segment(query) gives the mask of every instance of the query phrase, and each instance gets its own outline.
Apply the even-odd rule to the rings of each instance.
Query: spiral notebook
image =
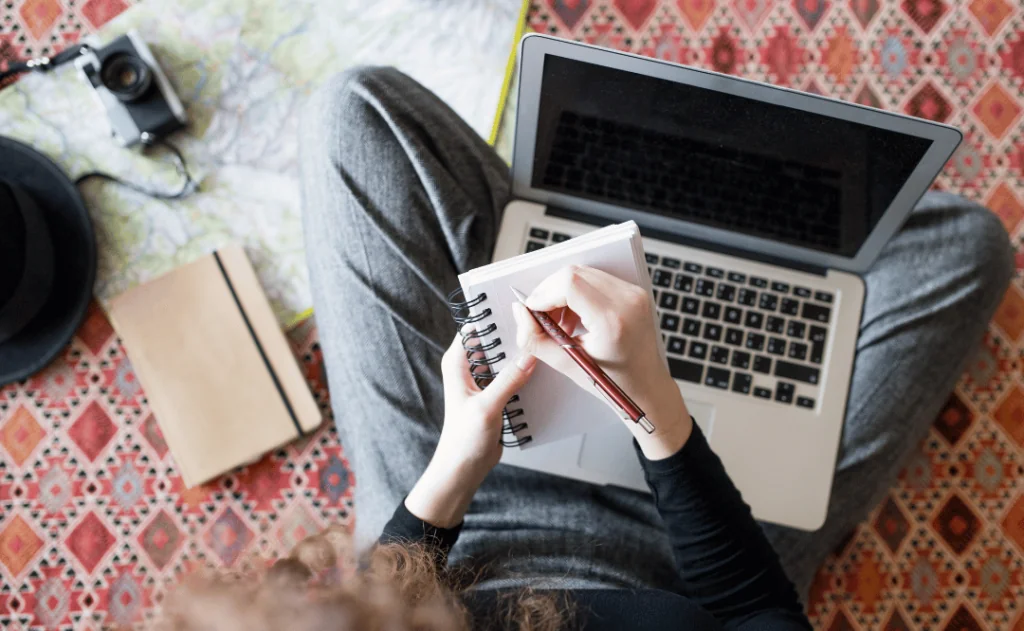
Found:
[[[461,289],[453,292],[450,305],[453,317],[458,324],[475,323],[476,334],[464,336],[463,343],[468,352],[474,351],[470,369],[478,384],[485,388],[491,377],[517,358],[516,325],[512,312],[513,296],[511,286],[528,294],[544,279],[562,267],[572,264],[592,266],[651,291],[651,281],[647,269],[642,241],[637,225],[632,221],[606,227],[546,248],[474,269],[459,276]],[[526,449],[622,423],[609,406],[590,392],[586,392],[572,380],[540,362],[530,380],[504,410],[504,446]]]

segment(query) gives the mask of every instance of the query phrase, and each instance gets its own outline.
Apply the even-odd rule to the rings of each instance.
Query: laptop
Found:
[[[957,147],[963,135],[953,127],[699,69],[541,35],[528,35],[520,42],[518,95],[512,168],[513,200],[506,206],[494,253],[494,261],[543,248],[605,225],[633,220],[640,226],[670,370],[693,415],[757,519],[806,530],[818,529],[825,520],[849,390],[865,288],[862,277]],[[648,490],[627,429],[618,426],[528,449],[507,449],[502,462],[596,483]]]

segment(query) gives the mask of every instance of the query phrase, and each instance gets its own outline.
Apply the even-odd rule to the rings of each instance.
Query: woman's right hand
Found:
[[[568,266],[548,277],[527,298],[527,305],[531,310],[547,312],[569,335],[574,335],[579,344],[646,414],[657,430],[650,434],[632,422],[626,423],[648,459],[657,460],[673,455],[684,445],[692,430],[692,422],[676,383],[672,378],[659,350],[661,343],[660,334],[655,328],[650,297],[644,289],[591,267]],[[593,395],[605,400],[592,384],[590,379],[546,333],[521,304],[513,303],[513,311],[518,325],[517,342],[522,351],[533,355],[569,377]],[[580,324],[586,331],[576,336]]]

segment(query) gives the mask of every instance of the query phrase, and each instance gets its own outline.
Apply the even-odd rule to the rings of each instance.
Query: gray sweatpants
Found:
[[[372,541],[423,471],[434,450],[444,417],[440,357],[456,332],[444,299],[457,285],[457,274],[489,262],[502,210],[510,195],[509,169],[492,149],[435,95],[392,68],[362,68],[337,76],[318,92],[305,113],[300,140],[305,236],[315,307],[337,428],[355,476],[356,534],[361,543]],[[803,594],[827,553],[877,504],[895,478],[905,456],[918,445],[949,394],[1006,288],[1013,268],[1011,247],[1000,221],[985,209],[951,194],[928,193],[866,276],[867,293],[837,470],[826,525],[814,534],[765,525],[787,571]],[[542,577],[619,586],[674,588],[675,573],[666,534],[648,494],[588,484],[501,465],[489,475],[471,506],[450,563],[478,571],[483,578]]]

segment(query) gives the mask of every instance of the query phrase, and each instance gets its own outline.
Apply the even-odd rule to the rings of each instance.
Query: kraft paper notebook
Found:
[[[572,264],[592,266],[651,291],[651,281],[648,273],[639,228],[631,221],[606,227],[552,246],[474,269],[459,276],[462,300],[450,304],[453,317],[473,319],[479,335],[465,341],[466,350],[476,347],[486,356],[473,371],[479,376],[489,369],[497,373],[516,358],[516,326],[511,307],[515,299],[510,286],[528,294],[544,279],[562,267]],[[545,364],[539,363],[530,380],[504,410],[504,445],[526,449],[622,423],[606,403]]]
[[[153,412],[187,486],[195,486],[254,459],[317,428],[323,418],[242,247],[232,245],[119,295],[109,306],[110,316],[141,382]]]

